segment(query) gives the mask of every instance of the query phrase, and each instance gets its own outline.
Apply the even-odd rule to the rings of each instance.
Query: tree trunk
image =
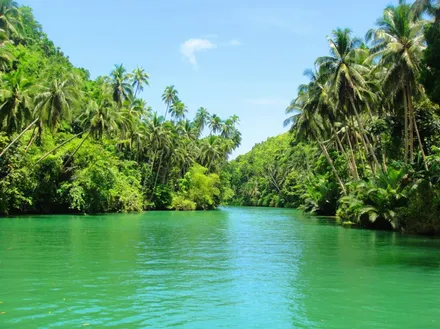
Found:
[[[8,144],[6,148],[0,153],[0,157],[2,157],[10,147],[14,145],[24,134],[27,131],[40,119],[38,118],[37,118],[16,137],[10,144]]]
[[[159,164],[155,179],[154,185],[152,191],[152,196],[150,197],[153,197],[154,193],[154,191],[157,185],[158,177],[160,173],[163,157],[163,152],[162,150],[159,162]]]
[[[81,133],[75,135],[69,139],[65,141],[48,152],[37,161],[37,163],[41,162],[43,160],[52,153],[56,151],[56,150],[60,148],[74,139],[80,135],[84,133],[85,132],[81,132]]]
[[[429,169],[426,158],[426,155],[423,148],[423,145],[418,128],[415,115],[414,115],[412,119],[414,122],[414,126],[416,133],[418,141],[419,146],[421,151],[422,157],[426,171],[430,170]]]
[[[90,134],[90,131],[83,139],[78,146],[74,151],[69,157],[63,166],[63,169],[67,166],[73,157],[79,150],[82,146],[85,141],[86,141]]]
[[[409,135],[410,141],[409,140],[410,157],[410,163],[414,163],[414,119],[413,121],[414,116],[413,109],[412,98],[412,94],[410,85],[411,84],[407,85],[407,99],[409,111],[409,131],[410,137]]]
[[[355,105],[353,99],[351,99],[352,104],[359,127],[360,128],[361,138],[364,143],[366,143],[367,148],[370,152],[373,158],[374,162],[379,169],[381,169],[381,167],[376,156],[368,137],[363,126],[362,121]],[[375,170],[373,170],[374,176],[375,174]]]
[[[353,150],[351,141],[350,137],[348,133],[348,131],[346,128],[346,137],[349,145],[350,151],[350,160],[352,164],[354,172],[354,178],[357,180],[359,180],[359,176],[358,169],[356,164],[355,157]]]
[[[404,154],[404,161],[407,166],[408,162],[408,116],[408,112],[407,95],[406,88],[403,89],[404,107],[404,149],[405,147]]]
[[[382,153],[382,166],[385,172],[386,170],[387,172],[386,157],[386,152],[382,142],[381,138],[373,135],[372,138],[375,145],[376,147],[379,143]],[[371,120],[373,121],[374,117],[370,107],[368,103],[366,106]],[[379,113],[379,115],[380,117],[381,113]]]
[[[318,140],[318,144],[319,144],[327,160],[330,165],[335,176],[343,192],[344,196],[348,195],[347,194],[347,192],[343,182],[340,177],[334,165],[333,161],[328,153],[328,152],[325,146],[322,142]]]
[[[31,139],[30,139],[28,144],[25,150],[25,152],[26,154],[28,150],[35,140],[37,136],[38,135],[34,132],[36,132],[37,126],[35,126],[32,133]]]

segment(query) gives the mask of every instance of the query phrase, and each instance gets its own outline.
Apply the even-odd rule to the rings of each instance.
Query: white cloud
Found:
[[[239,40],[235,39],[230,40],[228,43],[230,46],[240,46],[242,44]]]
[[[287,107],[289,103],[290,102],[282,99],[270,98],[255,98],[253,99],[246,99],[247,103],[254,105],[263,106],[285,106]]]
[[[186,57],[191,64],[196,68],[197,67],[197,63],[196,54],[198,52],[204,51],[218,47],[217,46],[217,45],[206,39],[190,39],[181,44],[180,49],[181,54]]]

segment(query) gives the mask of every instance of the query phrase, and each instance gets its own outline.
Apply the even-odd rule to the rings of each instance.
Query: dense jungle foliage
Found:
[[[128,211],[138,211],[148,209],[212,209],[218,206],[223,197],[231,194],[228,177],[221,173],[229,155],[241,143],[241,135],[237,129],[238,117],[234,115],[225,120],[201,107],[193,120],[186,118],[187,108],[180,99],[174,86],[166,87],[162,97],[164,108],[163,115],[154,112],[139,95],[149,84],[149,75],[140,67],[128,73],[123,65],[116,65],[109,75],[92,80],[85,69],[74,67],[66,56],[49,39],[33,16],[31,8],[19,5],[13,0],[0,0],[0,214],[85,212],[90,213]]]
[[[310,82],[299,87],[297,96],[286,110],[289,117],[284,124],[291,127],[289,133],[273,138],[255,147],[251,152],[232,161],[228,168],[234,193],[233,202],[242,205],[282,207],[296,207],[321,215],[337,215],[344,223],[354,223],[371,228],[400,230],[425,234],[440,234],[440,1],[418,0],[411,4],[401,1],[396,5],[388,6],[376,23],[376,27],[367,32],[365,39],[354,37],[349,29],[336,29],[328,39],[329,55],[317,58],[314,69],[304,72]],[[434,20],[424,20],[431,16]]]

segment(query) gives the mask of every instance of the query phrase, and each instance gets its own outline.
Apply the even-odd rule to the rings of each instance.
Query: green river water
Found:
[[[94,216],[42,216],[0,219],[0,329],[59,328],[283,328],[440,328],[440,240],[421,237],[403,236],[395,233],[345,229],[328,220],[306,216],[296,210],[248,208],[224,208],[218,211],[186,213],[164,212]]]

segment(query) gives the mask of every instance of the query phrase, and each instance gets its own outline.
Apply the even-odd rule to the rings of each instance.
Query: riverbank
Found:
[[[371,229],[400,231],[413,234],[440,235],[440,165],[440,153],[435,147],[426,159],[429,171],[425,170],[423,162],[408,167],[396,161],[389,164],[386,172],[380,172],[374,176],[368,171],[358,180],[351,179],[348,175],[348,169],[344,154],[334,152],[330,153],[344,178],[346,193],[342,191],[333,174],[329,164],[322,152],[316,144],[297,141],[294,134],[285,134],[269,139],[265,142],[255,146],[249,153],[238,157],[226,167],[234,194],[230,203],[245,206],[255,206],[289,208],[295,208],[318,215],[329,216],[338,216],[342,222],[351,222],[362,227]]]

